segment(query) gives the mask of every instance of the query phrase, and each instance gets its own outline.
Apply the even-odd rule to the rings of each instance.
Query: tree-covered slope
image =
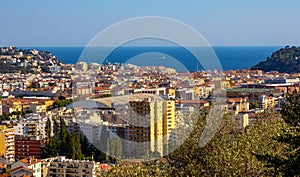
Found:
[[[300,72],[300,47],[294,47],[296,46],[291,47],[287,46],[286,47],[276,51],[269,57],[264,61],[263,61],[256,65],[251,68],[253,70],[262,70],[266,72],[273,71],[275,70],[279,72],[286,73],[296,73]]]

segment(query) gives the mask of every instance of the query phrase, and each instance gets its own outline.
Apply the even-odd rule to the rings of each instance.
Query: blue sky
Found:
[[[245,1],[239,0],[191,0],[187,1],[171,0],[84,0],[53,0],[49,1],[45,0],[2,0],[0,8],[1,25],[0,26],[0,45],[5,46],[9,45],[26,46],[84,46],[97,34],[109,26],[119,21],[131,18],[143,16],[163,16],[173,18],[181,21],[193,27],[197,30],[213,45],[217,46],[236,45],[274,45],[279,46],[300,44],[300,15],[299,13],[300,1],[296,0],[288,0],[284,1],[274,0],[249,0]]]

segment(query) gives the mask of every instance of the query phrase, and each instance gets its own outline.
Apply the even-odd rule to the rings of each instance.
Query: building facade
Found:
[[[138,142],[136,143],[128,143],[136,147],[127,147],[133,149],[139,146],[138,148],[142,148],[150,152],[158,152],[162,155],[167,152],[167,148],[170,132],[174,129],[176,125],[175,116],[175,101],[171,100],[155,100],[148,98],[143,100],[131,101],[129,103],[131,108],[128,111],[128,121],[129,125],[128,130],[128,140],[131,142]]]
[[[67,159],[63,156],[58,156],[60,157],[44,159],[43,162],[43,176],[49,176],[64,177],[68,176],[69,177],[91,177],[96,176],[96,169],[97,171],[99,165],[97,164],[93,161],[77,160]]]
[[[14,136],[14,129],[12,128],[8,128],[5,126],[0,126],[0,156],[4,158],[7,162],[14,162],[15,154]]]
[[[41,136],[27,135],[15,135],[15,159],[17,160],[29,157],[33,157],[39,159],[41,159],[41,145],[42,141]]]

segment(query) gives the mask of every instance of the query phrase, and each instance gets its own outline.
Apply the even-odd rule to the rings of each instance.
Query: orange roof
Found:
[[[0,168],[6,168],[4,164],[0,163]]]
[[[31,165],[42,161],[40,159],[32,158],[34,157],[30,158],[25,158],[20,160],[21,162]]]
[[[20,166],[18,167],[10,170],[12,171],[10,171],[11,173],[19,170],[23,168],[25,169],[27,169],[22,166]]]
[[[245,99],[247,98],[228,98],[227,102],[233,103],[236,102],[240,102]]]
[[[93,90],[105,90],[107,88],[99,87],[94,87]]]
[[[107,164],[100,164],[101,169],[110,168],[112,168]]]
[[[106,172],[112,168],[112,167],[107,164],[100,164],[100,169]]]
[[[211,85],[211,83],[210,82],[206,82],[206,83],[196,85],[199,87],[204,86],[206,86],[206,87]]]

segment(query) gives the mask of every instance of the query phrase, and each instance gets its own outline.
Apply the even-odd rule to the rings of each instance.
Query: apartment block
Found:
[[[68,176],[69,177],[91,177],[96,176],[96,171],[98,168],[100,166],[93,161],[77,160],[67,159],[63,156],[58,156],[60,157],[44,159],[43,162],[43,176],[47,176],[64,177]]]
[[[12,128],[7,128],[7,127],[2,125],[1,127],[0,125],[0,156],[4,158],[7,162],[14,162],[15,153],[14,136],[14,129]]]
[[[42,165],[41,160],[37,159],[33,157],[27,157],[29,158],[24,158],[12,164],[11,165],[11,176],[14,177],[24,176],[41,177],[42,175],[42,171],[41,169]]]
[[[169,141],[169,137],[173,129],[176,128],[175,111],[175,101],[173,100],[167,100],[164,104],[164,111],[163,126],[163,130],[164,142],[162,143],[167,144]]]
[[[15,135],[15,159],[17,160],[29,157],[33,157],[39,159],[41,159],[41,148],[42,138],[41,136],[27,135]]]
[[[129,141],[136,142],[140,142],[137,144],[133,144],[136,146],[144,146],[146,147],[139,147],[152,152],[159,152],[162,156],[167,148],[166,147],[168,142],[169,136],[172,130],[176,126],[175,115],[175,101],[171,100],[167,101],[161,100],[154,100],[149,98],[145,98],[144,100],[131,101],[129,102],[131,109],[128,110],[128,124],[129,122],[128,135]]]

